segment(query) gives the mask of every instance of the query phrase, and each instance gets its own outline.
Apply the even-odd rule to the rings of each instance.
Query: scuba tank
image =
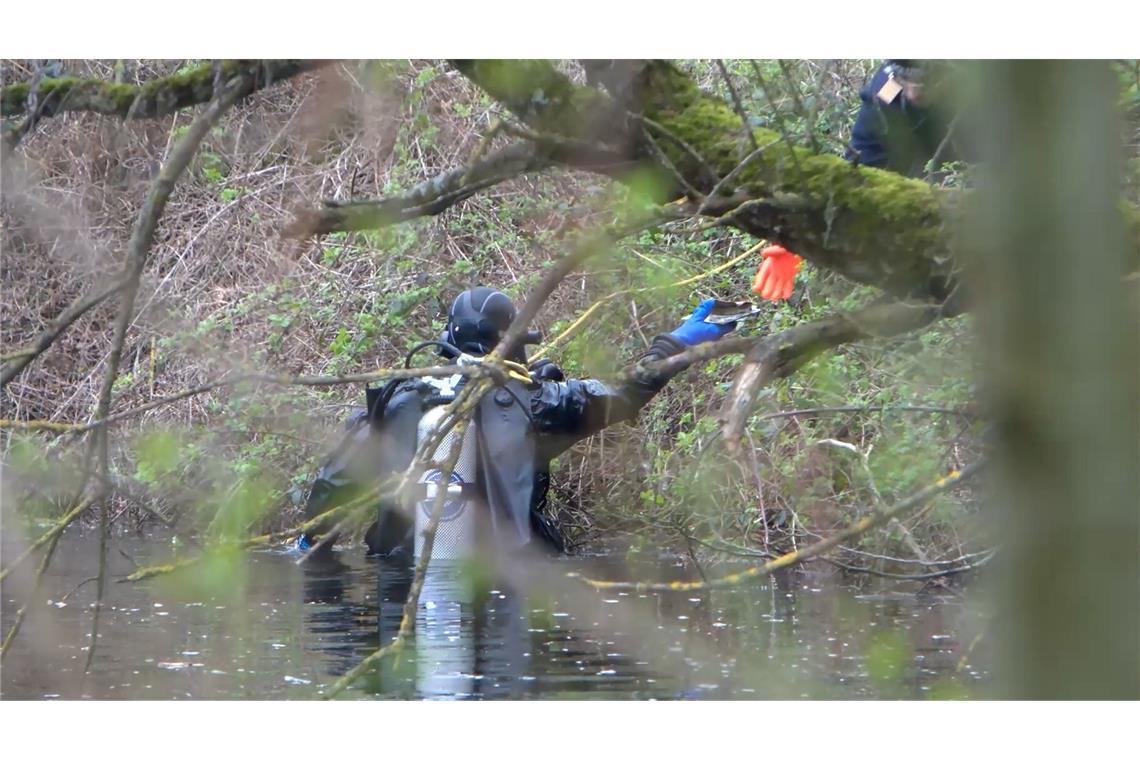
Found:
[[[432,552],[432,559],[447,560],[461,559],[474,551],[476,534],[476,509],[478,464],[475,421],[466,427],[462,438],[453,429],[446,434],[434,453],[431,464],[419,478],[419,490],[415,507],[415,533],[414,556],[417,560],[422,556],[423,534],[429,525],[439,488],[447,488]],[[445,404],[452,398],[461,376],[456,376],[432,383],[439,389],[439,402],[424,413],[417,427],[417,448],[435,431],[445,414]],[[461,446],[460,452],[447,483],[443,483],[442,465],[452,456],[454,446]]]
[[[426,571],[416,614],[415,680],[416,692],[423,697],[461,699],[471,695],[475,655],[470,633],[471,604],[470,589],[460,575],[460,561],[474,554],[476,547],[477,514],[481,506],[476,483],[478,475],[477,432],[474,419],[460,436],[453,428],[445,435],[433,455],[431,464],[418,480],[422,490],[415,505],[415,532],[414,555],[418,562],[423,552],[423,534],[430,522],[439,488],[447,488],[433,544],[432,560]],[[462,376],[456,375],[445,379],[424,379],[436,391],[428,403],[435,403],[422,415],[417,428],[417,448],[437,429],[446,412],[446,405],[454,396]],[[453,456],[456,445],[461,448],[447,483],[443,482],[442,465]]]

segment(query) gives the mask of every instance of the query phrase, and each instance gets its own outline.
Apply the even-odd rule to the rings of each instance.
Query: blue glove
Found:
[[[715,303],[715,299],[708,299],[699,304],[685,322],[669,334],[683,343],[690,347],[719,339],[736,328],[736,322],[724,324],[711,324],[704,321]]]
[[[302,534],[297,540],[295,545],[298,551],[302,552],[306,552],[310,550],[312,546],[310,539],[306,535]]]

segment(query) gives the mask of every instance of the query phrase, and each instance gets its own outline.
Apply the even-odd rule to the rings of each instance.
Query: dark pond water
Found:
[[[745,587],[707,592],[632,593],[595,591],[565,576],[572,571],[597,577],[667,579],[692,577],[682,560],[666,558],[631,565],[612,556],[537,561],[495,570],[452,565],[435,567],[421,598],[415,644],[356,683],[341,698],[454,699],[546,698],[699,699],[833,699],[959,697],[981,694],[986,682],[984,620],[963,592],[926,592],[898,584],[859,589],[840,576],[795,570]],[[110,584],[91,671],[84,677],[95,584],[78,585],[96,574],[98,542],[91,536],[65,539],[0,675],[0,696],[7,699],[314,699],[380,644],[395,636],[412,570],[344,550],[334,566],[296,565],[296,557],[281,550],[258,551],[241,560],[199,566],[194,572],[138,584]],[[110,569],[114,578],[170,554],[169,542],[132,539],[114,543]],[[27,593],[28,575],[13,574],[0,589],[5,633]],[[706,569],[717,576],[729,567]]]

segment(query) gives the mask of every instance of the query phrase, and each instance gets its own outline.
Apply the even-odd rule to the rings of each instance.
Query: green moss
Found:
[[[539,131],[580,136],[584,128],[608,103],[608,99],[596,91],[577,87],[548,61],[526,60],[480,60],[452,62],[462,73],[477,83],[491,96],[505,105]]]
[[[56,94],[49,111],[79,109],[124,116],[134,107],[138,117],[153,117],[210,98],[214,80],[214,65],[207,62],[180,73],[151,80],[141,85],[135,85],[72,77],[63,77],[43,80],[39,85],[41,99]],[[0,100],[3,117],[15,116],[25,112],[30,85],[27,81],[4,86]],[[224,61],[221,65],[222,79],[228,79],[239,73],[246,63],[241,61]]]
[[[851,278],[880,286],[899,294],[941,287],[950,258],[944,233],[942,191],[921,182],[875,169],[854,166],[837,155],[816,155],[804,147],[791,146],[771,129],[753,129],[754,144],[765,147],[763,153],[738,174],[734,187],[725,191],[743,191],[752,197],[772,199],[783,242],[821,266],[839,270]],[[724,101],[701,93],[694,82],[668,62],[654,62],[642,73],[642,112],[689,144],[723,178],[754,150],[738,114]],[[661,148],[688,178],[700,176],[695,160],[681,148],[660,139]]]

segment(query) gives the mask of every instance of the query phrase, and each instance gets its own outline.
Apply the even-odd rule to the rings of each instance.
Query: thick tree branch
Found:
[[[407,192],[379,199],[342,202],[325,200],[320,209],[306,209],[297,212],[295,218],[282,232],[287,237],[301,237],[339,231],[378,229],[424,216],[434,216],[486,189],[502,182],[556,165],[568,166],[620,178],[637,165],[621,154],[592,142],[536,132],[525,128],[503,125],[501,131],[527,140],[509,145],[485,157],[477,156],[468,164],[423,181]]]
[[[625,109],[611,98],[598,90],[577,86],[548,61],[506,60],[452,60],[451,64],[529,126],[542,133],[555,134],[620,146],[626,145],[635,131],[627,118]]]
[[[226,81],[244,73],[242,97],[280,80],[327,65],[328,61],[302,60],[227,60],[217,66],[208,61],[188,71],[151,80],[140,85],[133,85],[101,80],[64,77],[41,80],[38,84],[39,118],[51,117],[61,113],[82,111],[128,119],[145,119],[161,117],[194,105],[205,103],[215,97],[215,82]],[[9,118],[25,113],[32,86],[30,82],[18,82],[3,87],[0,91],[0,115]]]
[[[853,165],[838,156],[817,155],[807,148],[794,146],[775,131],[763,129],[742,133],[738,116],[730,104],[700,91],[691,79],[665,60],[640,63],[633,69],[629,106],[637,113],[630,119],[624,107],[594,88],[577,87],[548,61],[457,61],[454,66],[527,123],[542,131],[606,142],[643,159],[648,157],[647,146],[638,141],[637,116],[658,125],[684,143],[658,143],[689,186],[710,195],[718,181],[708,175],[724,177],[735,171],[734,187],[742,198],[754,201],[733,215],[732,224],[749,233],[784,244],[818,266],[838,272],[855,281],[877,286],[896,296],[945,303],[951,294],[958,295],[954,202],[956,194],[885,171]],[[1140,259],[1140,210],[1125,203],[1123,209],[1133,240],[1132,268]],[[961,309],[962,304],[946,303],[946,310]],[[711,202],[703,211],[714,215],[717,210]]]
[[[819,320],[804,323],[775,334],[755,337],[734,336],[696,346],[668,358],[631,367],[626,370],[624,377],[648,381],[670,376],[695,364],[731,354],[767,355],[772,349],[778,353],[777,373],[769,375],[769,379],[788,375],[821,350],[864,338],[889,337],[927,324],[944,315],[937,306],[908,303],[891,303],[871,306],[859,311],[836,314]]]

